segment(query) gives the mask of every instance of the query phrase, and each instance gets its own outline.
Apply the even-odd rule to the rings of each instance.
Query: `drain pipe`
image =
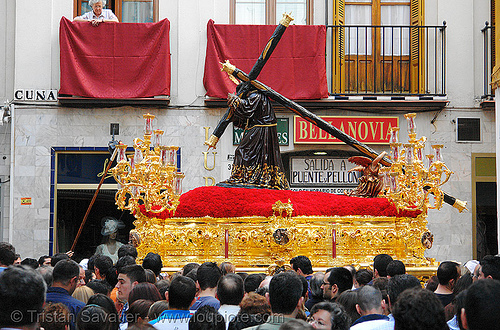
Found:
[[[10,119],[11,131],[10,152],[10,175],[9,194],[10,192],[9,201],[9,233],[8,242],[13,244],[13,236],[14,214],[14,166],[15,160],[14,162],[15,152],[15,139],[14,118],[15,105],[10,103]]]

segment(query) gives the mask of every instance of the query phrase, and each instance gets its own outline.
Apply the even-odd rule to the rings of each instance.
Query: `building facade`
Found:
[[[313,0],[295,1],[257,1],[252,4],[237,0],[143,1],[148,7],[132,6],[133,1],[111,1],[110,7],[116,11],[122,22],[155,22],[167,18],[170,23],[170,98],[152,99],[144,105],[125,100],[114,102],[76,98],[50,98],[51,93],[59,91],[61,82],[59,30],[62,16],[71,19],[85,10],[86,1],[6,0],[0,4],[0,103],[3,107],[3,124],[0,128],[0,237],[14,245],[22,257],[35,257],[69,250],[104,169],[108,143],[112,138],[110,124],[120,124],[114,137],[131,146],[134,137],[142,137],[143,113],[155,114],[155,127],[164,130],[164,144],[180,146],[180,168],[185,174],[184,191],[228,179],[239,133],[228,127],[215,150],[207,151],[204,142],[226,110],[225,101],[208,96],[203,82],[207,44],[207,22],[212,19],[217,24],[276,24],[278,13],[289,11],[297,15],[297,24],[326,25],[326,72],[329,96],[320,100],[302,100],[298,101],[318,116],[332,116],[346,119],[397,118],[401,127],[400,140],[406,140],[404,113],[417,112],[417,136],[427,136],[426,153],[431,153],[430,144],[442,144],[444,159],[454,174],[443,190],[468,203],[469,210],[462,213],[447,205],[428,213],[429,229],[434,235],[434,244],[426,255],[439,260],[456,260],[462,262],[488,254],[498,254],[497,241],[495,158],[495,115],[492,103],[491,92],[485,84],[485,71],[491,70],[491,35],[481,31],[494,12],[489,1],[462,0],[374,1]],[[355,151],[344,144],[321,143],[317,138],[298,143],[300,130],[294,127],[295,114],[277,106],[277,116],[282,123],[281,150],[293,189],[349,189],[349,184],[319,185],[312,181],[305,182],[298,177],[308,170],[301,165],[307,161],[326,160],[345,161]],[[133,217],[117,210],[113,202],[116,185],[108,178],[100,193],[76,250],[81,257],[87,256],[100,242],[100,219],[107,215],[119,216],[131,229]],[[369,145],[378,152],[390,150],[387,141]],[[126,229],[121,238],[126,241]]]

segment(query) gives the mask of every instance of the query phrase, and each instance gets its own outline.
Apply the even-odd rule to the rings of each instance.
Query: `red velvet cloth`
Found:
[[[278,44],[257,79],[279,93],[290,99],[318,99],[328,97],[325,56],[326,42],[326,26],[299,25],[292,25],[287,28]],[[226,98],[229,92],[234,93],[236,86],[221,69],[220,63],[228,60],[239,69],[248,74],[277,26],[267,25],[237,25],[215,24],[213,20],[209,20],[207,28],[207,35],[208,39],[205,64],[204,85],[209,97]]]
[[[400,211],[385,198],[367,198],[351,197],[320,192],[260,189],[230,188],[212,186],[210,187],[199,187],[185,193],[180,197],[180,203],[175,213],[175,217],[185,218],[210,216],[216,218],[254,216],[261,216],[268,217],[272,215],[272,207],[276,201],[280,200],[284,203],[291,201],[294,210],[292,216],[344,216],[353,215],[384,216],[415,217],[421,212],[409,211]],[[170,213],[166,211],[160,214],[146,213],[142,207],[143,213],[149,217],[166,218],[172,217]]]
[[[60,52],[61,86],[59,93],[85,97],[118,99],[150,97],[170,94],[170,60],[169,37],[170,22],[166,19],[156,23],[102,23],[95,28],[88,22],[72,22],[63,17],[60,23]]]

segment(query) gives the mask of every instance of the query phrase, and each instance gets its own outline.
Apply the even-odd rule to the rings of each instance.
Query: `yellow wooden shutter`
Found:
[[[424,0],[411,0],[410,7],[410,23],[412,27],[410,34],[411,38],[410,47],[410,73],[411,93],[425,93],[425,69],[424,46],[424,41],[425,33],[424,29],[416,28],[416,26],[424,26]]]
[[[332,79],[333,84],[332,93],[342,93],[345,91],[344,80],[345,70],[342,69],[345,67],[345,31],[343,27],[336,27],[333,32],[334,38],[334,46],[333,63],[332,63],[334,70],[333,69],[334,76]],[[334,0],[334,16],[333,25],[345,25],[345,0]]]

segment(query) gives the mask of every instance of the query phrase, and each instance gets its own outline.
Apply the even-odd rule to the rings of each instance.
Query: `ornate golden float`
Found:
[[[165,267],[180,267],[189,262],[230,261],[238,267],[266,267],[274,263],[285,262],[298,255],[307,255],[315,267],[330,267],[350,264],[368,266],[377,254],[386,253],[403,262],[411,269],[428,272],[437,264],[424,256],[425,249],[432,247],[432,235],[427,229],[427,208],[441,208],[443,196],[439,188],[452,174],[441,159],[439,146],[433,146],[435,152],[428,165],[424,165],[423,149],[425,138],[416,140],[414,114],[407,115],[409,139],[403,150],[397,138],[398,129],[393,129],[391,141],[392,165],[383,169],[380,174],[385,186],[379,198],[348,197],[322,193],[215,187],[199,187],[181,195],[183,174],[177,172],[175,162],[176,147],[161,146],[159,130],[153,133],[150,115],[145,115],[146,127],[144,138],[135,140],[135,161],[125,155],[126,145],[120,146],[117,166],[111,170],[120,186],[116,196],[118,208],[130,210],[136,217],[134,224],[141,241],[138,250],[140,260],[149,252],[160,253]]]

